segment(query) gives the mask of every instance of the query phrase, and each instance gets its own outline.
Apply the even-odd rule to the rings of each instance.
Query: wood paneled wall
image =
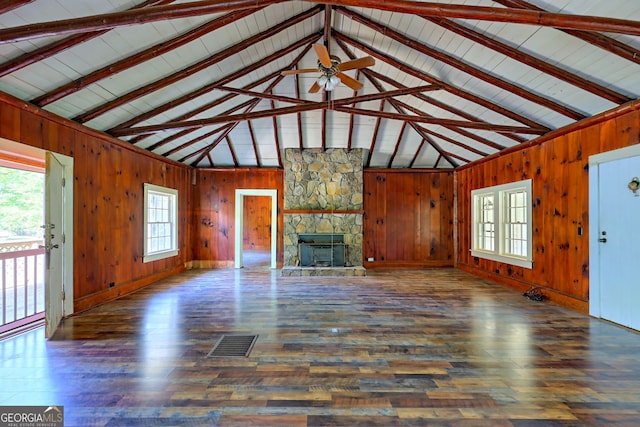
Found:
[[[532,287],[541,287],[544,294],[553,301],[584,312],[588,311],[589,280],[589,259],[588,160],[590,155],[640,143],[640,114],[637,110],[631,109],[621,115],[608,118],[608,114],[590,121],[591,125],[578,124],[575,130],[540,143],[507,153],[456,171],[458,249],[456,266],[470,272],[522,290]],[[520,268],[497,262],[472,257],[469,252],[471,245],[471,207],[470,192],[475,189],[530,178],[533,183],[534,269]],[[583,235],[578,235],[578,227],[583,227]]]
[[[186,243],[191,241],[189,222],[191,210],[191,181],[189,168],[153,155],[110,137],[57,117],[4,94],[0,94],[0,137],[69,156],[74,157],[74,243],[74,304],[76,312],[83,310],[137,289],[163,277],[173,274],[185,268],[185,263],[191,259],[190,246]],[[145,182],[177,189],[179,193],[179,256],[148,263],[142,263],[143,241],[143,186]]]
[[[193,259],[205,266],[226,266],[233,265],[235,245],[235,189],[274,189],[278,190],[277,262],[281,264],[283,259],[283,216],[282,212],[284,204],[283,189],[283,169],[204,169],[197,172],[198,179],[194,191],[194,213],[193,222],[194,226]],[[254,203],[249,200],[249,207],[261,211],[257,204],[269,203],[268,210],[270,212],[271,199],[267,197],[257,197],[260,201]],[[264,223],[255,226],[261,229],[261,233],[270,228]],[[246,223],[243,232],[250,228]],[[256,221],[265,221],[264,217]]]
[[[449,171],[430,171],[386,170],[364,170],[364,241],[363,254],[365,268],[386,267],[419,267],[452,266],[454,262],[453,215],[453,173]],[[374,258],[373,262],[366,261],[369,258]]]

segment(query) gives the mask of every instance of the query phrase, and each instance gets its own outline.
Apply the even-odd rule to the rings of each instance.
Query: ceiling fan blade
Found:
[[[345,62],[340,64],[338,68],[342,71],[345,71],[355,69],[365,68],[366,67],[373,66],[375,63],[375,59],[369,56],[367,57],[361,58]]]
[[[290,70],[286,70],[281,72],[281,75],[290,75],[297,74],[314,72],[318,72],[318,71],[317,67],[316,69],[302,69]]]
[[[322,44],[313,44],[313,46],[315,50],[319,60],[322,65],[328,68],[332,67],[332,62],[328,51],[326,47]]]
[[[316,80],[309,90],[309,93],[317,93],[319,90],[320,92],[321,87]]]
[[[363,86],[364,85],[360,82],[343,73],[339,73],[335,76],[339,77],[342,82],[343,83],[355,91],[360,90]]]

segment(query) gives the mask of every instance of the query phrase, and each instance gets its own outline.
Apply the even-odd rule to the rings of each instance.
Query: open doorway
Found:
[[[29,213],[37,217],[37,223],[28,234],[35,238],[31,248],[22,248],[20,253],[15,252],[4,256],[0,263],[0,283],[12,283],[12,295],[2,294],[3,304],[7,303],[10,295],[16,303],[14,311],[20,311],[22,306],[26,307],[10,327],[4,322],[4,332],[8,334],[20,332],[26,328],[42,325],[42,318],[46,319],[45,337],[51,337],[62,317],[73,313],[73,185],[73,159],[67,156],[51,153],[34,147],[0,138],[0,161],[3,166],[10,165],[18,169],[35,172],[40,175],[37,194],[38,208],[30,208],[39,211]],[[51,180],[47,158],[57,158],[59,179]],[[58,206],[55,213],[48,206],[48,200],[54,200]],[[24,177],[19,177],[21,191],[25,190]],[[4,292],[9,286],[4,286],[0,291]]]
[[[27,159],[23,157],[0,152],[0,333],[4,336],[42,325],[45,315],[45,252],[42,246],[42,232],[40,227],[44,220],[45,164],[37,159]]]
[[[236,189],[235,212],[235,245],[234,268],[244,268],[245,238],[245,226],[255,222],[261,222],[256,226],[260,232],[259,243],[254,242],[255,253],[252,249],[251,238],[246,242],[247,248],[247,254],[251,254],[252,258],[247,260],[253,264],[262,262],[259,250],[263,251],[262,257],[268,256],[269,260],[267,268],[276,268],[277,242],[277,190],[251,189]],[[270,202],[264,203],[265,197],[270,197]],[[265,230],[269,231],[268,236],[263,235]],[[249,213],[245,208],[245,204],[249,209]],[[251,209],[258,211],[252,213]],[[269,209],[268,215],[264,214]],[[265,245],[268,239],[268,246]],[[249,221],[246,225],[245,220]]]

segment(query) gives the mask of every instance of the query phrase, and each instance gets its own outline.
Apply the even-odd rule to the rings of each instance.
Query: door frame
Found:
[[[640,156],[640,144],[634,145],[590,156],[589,161],[589,252],[589,314],[597,318],[601,318],[601,294],[604,285],[600,283],[600,270],[601,270],[599,253],[600,245],[598,240],[600,227],[599,208],[600,194],[599,169],[601,164],[637,156]]]
[[[271,262],[270,268],[274,269],[278,266],[276,265],[277,251],[277,189],[235,189],[235,241],[234,264],[234,268],[243,268],[243,248],[244,206],[244,196],[271,196]]]

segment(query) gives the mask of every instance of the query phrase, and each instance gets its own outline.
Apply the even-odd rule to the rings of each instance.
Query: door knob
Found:
[[[607,239],[605,238],[599,238],[598,240],[600,241],[598,242],[605,243],[607,242]]]

